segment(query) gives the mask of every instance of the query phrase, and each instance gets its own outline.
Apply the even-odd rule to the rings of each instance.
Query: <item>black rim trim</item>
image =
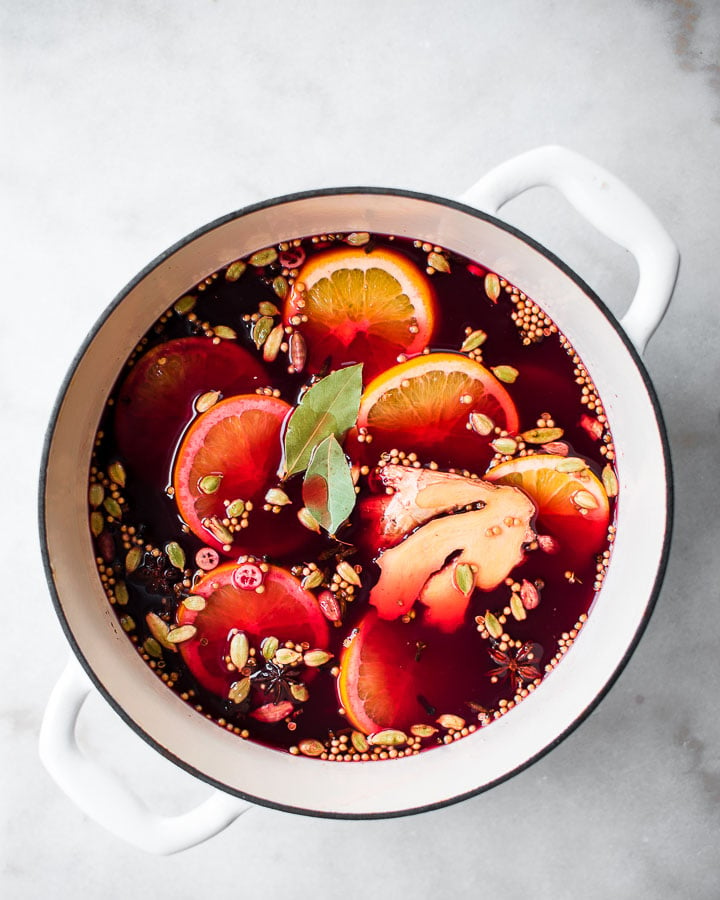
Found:
[[[94,686],[125,723],[148,744],[168,760],[214,788],[259,806],[317,818],[356,820],[373,820],[415,815],[451,806],[490,790],[529,768],[557,747],[583,723],[609,693],[628,663],[646,629],[655,608],[667,567],[672,534],[674,511],[674,494],[672,465],[667,430],[655,389],[639,354],[611,310],[575,272],[542,245],[513,226],[477,209],[456,201],[421,192],[379,187],[340,187],[292,193],[249,205],[202,226],[168,248],[144,268],[120,291],[94,324],[72,361],[57,395],[44,439],[39,480],[39,532],[43,565],[52,601],[63,631],[75,655]],[[271,207],[321,196],[331,196],[358,194],[412,198],[451,208],[492,224],[526,243],[559,269],[579,287],[607,318],[632,358],[645,386],[658,426],[666,472],[666,524],[662,551],[655,579],[645,611],[629,647],[600,692],[563,732],[536,754],[511,771],[487,784],[444,800],[407,809],[375,813],[346,813],[308,809],[280,804],[239,791],[216,780],[182,760],[152,737],[131,718],[105,687],[85,658],[66,619],[55,585],[47,545],[47,534],[44,503],[47,467],[52,441],[66,392],[82,359],[95,336],[118,305],[145,277],[181,248],[207,233],[237,218]]]

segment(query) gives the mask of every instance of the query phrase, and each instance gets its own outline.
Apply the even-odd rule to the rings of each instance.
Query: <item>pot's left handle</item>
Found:
[[[50,695],[40,732],[39,753],[43,764],[60,787],[83,812],[121,839],[151,853],[170,854],[195,846],[223,830],[251,806],[247,803],[221,791],[215,791],[207,800],[188,812],[175,816],[162,816],[152,811],[121,781],[83,753],[76,741],[75,728],[80,711],[93,686],[73,656]]]

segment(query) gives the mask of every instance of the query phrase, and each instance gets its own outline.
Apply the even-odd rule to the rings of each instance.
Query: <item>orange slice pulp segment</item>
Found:
[[[224,341],[216,346],[206,337],[189,337],[170,340],[151,349],[131,368],[118,394],[115,409],[115,429],[120,450],[135,475],[146,480],[168,479],[171,454],[193,412],[193,403],[200,394],[215,390],[228,395],[250,392],[267,381],[263,367],[252,355],[236,344]]]
[[[604,545],[610,520],[610,510],[608,498],[602,483],[590,469],[584,468],[574,472],[561,470],[572,466],[572,458],[548,454],[536,454],[530,456],[508,460],[494,467],[483,476],[490,482],[514,486],[523,490],[537,506],[537,533],[548,533],[559,541],[563,552],[589,554],[596,552]]]
[[[434,294],[426,275],[400,253],[387,249],[378,249],[369,253],[357,248],[343,248],[314,256],[301,268],[285,307],[285,322],[291,324],[297,319],[308,318],[294,325],[305,337],[308,347],[308,370],[319,371],[327,357],[331,358],[331,368],[349,360],[363,363],[366,380],[395,363],[399,354],[413,355],[420,352],[429,343],[434,323]]]
[[[292,407],[280,399],[253,394],[235,396],[219,402],[196,419],[187,430],[177,453],[173,476],[174,497],[180,514],[193,533],[209,546],[225,554],[238,554],[241,549],[258,554],[287,552],[310,538],[310,532],[300,526],[295,515],[296,504],[285,506],[278,515],[262,509],[265,493],[275,483],[282,452],[281,428]],[[253,508],[248,519],[249,527],[234,531],[230,542],[221,527],[228,517],[227,506],[237,500],[251,501]]]
[[[404,623],[380,619],[374,610],[368,610],[342,653],[337,686],[340,702],[347,718],[354,727],[368,735],[386,728],[396,728],[407,732],[413,724],[433,722],[433,714],[427,710],[428,698],[439,712],[451,706],[453,691],[457,692],[457,673],[453,655],[454,637],[425,629],[416,622]]]
[[[394,366],[374,379],[362,395],[358,419],[358,429],[366,428],[372,439],[372,455],[377,458],[381,451],[393,448],[422,455],[430,452],[441,467],[450,462],[456,465],[464,465],[476,472],[482,472],[492,455],[489,445],[494,435],[481,436],[467,427],[472,413],[482,413],[501,429],[511,433],[517,431],[519,420],[513,400],[504,385],[487,369],[479,363],[459,353],[439,352],[419,356]]]
[[[232,577],[237,565],[226,563],[211,571],[195,584],[192,593],[205,599],[207,605],[201,610],[192,610],[180,603],[177,615],[177,625],[193,625],[196,629],[194,636],[178,645],[184,660],[197,680],[210,691],[225,697],[231,684],[241,676],[229,670],[225,659],[233,629],[244,632],[253,647],[258,648],[265,637],[274,636],[280,641],[308,642],[312,648],[325,649],[328,642],[328,626],[315,597],[303,588],[295,577],[280,567],[270,566],[262,582],[263,592],[238,588]]]

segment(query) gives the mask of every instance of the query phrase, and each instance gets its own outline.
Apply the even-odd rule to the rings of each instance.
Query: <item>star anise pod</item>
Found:
[[[529,683],[541,677],[541,672],[539,664],[544,652],[540,644],[532,642],[526,642],[516,651],[511,650],[506,652],[492,647],[488,652],[496,667],[488,672],[488,676],[493,676],[501,680],[508,676],[514,693],[525,683]]]
[[[293,697],[291,686],[299,682],[299,669],[280,666],[269,660],[265,666],[251,676],[253,683],[261,688],[271,699],[274,704],[287,700],[292,701]]]

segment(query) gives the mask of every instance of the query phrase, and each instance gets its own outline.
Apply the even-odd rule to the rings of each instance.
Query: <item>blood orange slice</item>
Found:
[[[537,454],[503,462],[489,470],[484,477],[490,482],[515,486],[523,490],[535,503],[537,510],[537,530],[551,535],[559,541],[563,552],[574,554],[591,554],[597,552],[605,543],[610,517],[608,497],[601,482],[591,470],[582,466],[582,460],[555,455]],[[578,465],[579,471],[566,471]]]
[[[257,554],[281,554],[307,540],[310,533],[299,524],[292,505],[285,507],[277,514],[263,511],[264,494],[274,484],[281,457],[281,428],[292,407],[280,399],[254,394],[235,396],[219,402],[195,420],[186,433],[177,453],[173,476],[173,485],[178,511],[193,533],[219,552],[237,554],[241,548]],[[234,523],[228,524],[227,505],[239,500],[253,503],[248,528],[233,531]]]
[[[298,581],[287,570],[270,565],[262,581],[263,592],[240,588],[233,576],[239,566],[227,562],[205,576],[193,587],[193,594],[205,598],[206,604],[202,610],[191,610],[181,603],[177,616],[178,625],[193,625],[197,631],[192,637],[178,645],[185,662],[196,679],[206,688],[216,694],[226,696],[232,683],[238,679],[238,673],[228,669],[227,660],[230,641],[234,629],[245,633],[251,645],[258,649],[263,639],[272,636],[281,641],[308,642],[311,648],[324,649],[328,642],[328,626],[314,595],[303,589]]]
[[[415,623],[388,622],[379,618],[373,609],[365,615],[342,654],[338,679],[338,694],[346,716],[353,726],[368,735],[386,728],[397,728],[407,732],[413,724],[428,721],[429,702],[440,712],[446,710],[451,704],[453,681],[457,675],[450,650],[451,640],[437,632],[431,637]]]
[[[115,430],[119,448],[134,475],[148,481],[168,479],[172,455],[183,430],[193,413],[193,401],[203,393],[215,390],[227,395],[249,392],[268,382],[263,367],[246,351],[236,344],[225,342],[215,345],[205,337],[187,337],[173,340],[159,345],[144,355],[130,371],[118,393],[115,410]]]
[[[317,372],[329,356],[331,368],[348,361],[363,362],[366,380],[395,363],[398,355],[419,353],[429,343],[434,321],[434,295],[426,275],[401,254],[387,249],[377,249],[369,253],[357,248],[344,248],[315,255],[301,269],[285,308],[285,322],[295,325],[305,338],[308,346],[308,368]]]
[[[464,465],[476,472],[482,471],[492,455],[489,445],[493,435],[481,435],[467,428],[472,413],[481,413],[503,430],[514,433],[518,427],[518,417],[512,398],[501,382],[488,369],[459,353],[429,353],[394,366],[373,380],[362,395],[358,419],[358,429],[367,429],[372,440],[372,455],[377,457],[381,451],[393,448],[422,455],[430,454],[441,465]],[[357,452],[364,458],[369,454],[359,442]],[[356,449],[348,445],[348,449],[354,456]]]

